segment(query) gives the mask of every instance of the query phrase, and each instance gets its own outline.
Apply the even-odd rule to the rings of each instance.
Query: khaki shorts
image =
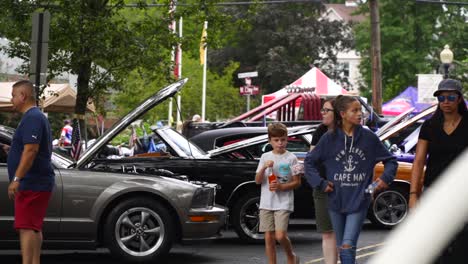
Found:
[[[333,227],[331,221],[328,210],[328,194],[324,192],[317,188],[314,188],[313,191],[314,204],[316,220],[317,231],[320,233],[324,233],[331,232],[333,231]]]
[[[259,230],[260,232],[275,231],[287,231],[289,222],[289,218],[290,212],[285,210],[281,210],[275,211],[270,210],[260,209],[259,217],[260,221]]]

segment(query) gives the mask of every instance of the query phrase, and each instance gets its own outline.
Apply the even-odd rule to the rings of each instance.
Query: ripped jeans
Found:
[[[366,217],[367,212],[367,208],[360,211],[352,213],[341,213],[333,210],[329,210],[329,213],[336,236],[336,240],[339,251],[340,259],[342,264],[355,264],[356,254],[356,249],[357,243],[361,230],[364,221]],[[343,248],[344,245],[347,245],[347,247]]]

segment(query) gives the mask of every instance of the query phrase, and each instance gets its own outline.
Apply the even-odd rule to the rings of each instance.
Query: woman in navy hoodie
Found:
[[[304,162],[306,179],[312,187],[318,187],[328,194],[329,212],[336,235],[337,246],[339,250],[340,259],[343,264],[355,264],[357,241],[371,201],[371,194],[366,193],[365,189],[371,184],[375,165],[379,162],[384,162],[384,171],[381,177],[376,180],[376,192],[386,188],[393,181],[398,165],[395,158],[385,147],[373,132],[361,126],[362,114],[360,102],[354,97],[348,96],[338,96],[334,103],[335,123],[334,130],[326,133],[321,139],[313,151],[309,152]],[[320,163],[326,170],[326,179],[320,178],[319,169]]]

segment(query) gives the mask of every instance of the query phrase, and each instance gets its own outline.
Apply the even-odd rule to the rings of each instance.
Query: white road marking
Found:
[[[384,243],[377,243],[379,244],[375,244],[363,247],[356,250],[358,252],[365,250],[374,248],[379,247],[384,245]],[[357,259],[372,255],[377,253],[379,251],[371,251],[371,252],[360,255],[357,255],[356,258]],[[324,260],[323,256],[322,258],[319,258],[311,260],[307,262],[305,262],[305,264],[318,263],[323,261]],[[337,262],[340,263],[340,261]]]

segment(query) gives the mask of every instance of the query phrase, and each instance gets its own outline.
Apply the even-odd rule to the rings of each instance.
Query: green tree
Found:
[[[440,5],[417,3],[413,1],[402,1],[380,0],[379,4],[381,36],[382,76],[383,97],[384,101],[392,98],[410,85],[417,86],[417,73],[430,73],[439,68],[439,54],[445,44],[449,44],[454,52],[456,58],[466,58],[466,41],[468,37],[466,29],[466,15],[463,15],[463,9],[456,6],[450,6],[446,10]],[[370,96],[371,78],[370,47],[370,22],[368,21],[355,26],[355,34],[357,50],[361,53],[362,60],[360,66],[360,70],[364,80],[360,87],[363,95]],[[368,14],[368,5],[361,5],[361,12]]]
[[[313,66],[317,65],[333,78],[340,78],[334,69],[337,65],[336,55],[339,51],[346,50],[352,47],[353,41],[349,30],[342,22],[321,20],[320,15],[324,8],[323,4],[311,3],[304,4],[294,3],[296,4],[242,6],[225,8],[222,12],[231,14],[231,19],[236,22],[237,29],[234,35],[227,34],[227,46],[216,50],[209,55],[210,64],[221,71],[231,60],[240,61],[240,66],[236,72],[257,70],[260,77],[256,79],[265,92],[270,92],[278,90],[296,79]],[[237,76],[233,76],[233,80],[237,80]],[[235,85],[242,85],[238,81]]]
[[[76,114],[84,114],[88,99],[98,99],[110,86],[115,90],[119,90],[122,82],[130,71],[140,67],[152,70],[146,72],[149,79],[160,78],[170,71],[170,53],[172,45],[176,43],[176,39],[167,29],[168,22],[167,11],[153,12],[151,16],[138,9],[143,14],[140,20],[126,20],[128,16],[122,15],[125,1],[95,0],[65,0],[61,1],[0,1],[0,35],[12,40],[11,44],[6,49],[10,57],[19,57],[26,61],[21,72],[27,73],[30,49],[31,15],[34,11],[49,10],[51,14],[51,22],[49,48],[49,80],[62,72],[69,72],[78,75]]]
[[[230,117],[238,115],[244,111],[245,107],[244,99],[239,94],[239,90],[233,87],[231,81],[231,76],[237,65],[233,63],[225,69],[224,73],[220,75],[212,72],[207,72],[206,111],[206,116],[207,120],[215,121],[226,119]],[[181,105],[180,107],[182,120],[190,120],[193,114],[201,114],[202,88],[202,66],[199,65],[198,59],[192,59],[188,54],[183,57],[184,78],[190,79],[181,92]],[[165,84],[163,81],[155,80],[151,82],[147,82],[141,76],[142,72],[133,71],[128,77],[123,89],[120,93],[116,93],[113,97],[114,104],[118,106],[117,112],[120,117],[134,108],[140,102],[145,98],[151,95]],[[158,120],[167,120],[168,114],[168,103],[166,102],[158,106],[144,117],[145,121],[153,124]],[[177,112],[176,100],[173,100],[173,111],[172,116],[175,120]]]

